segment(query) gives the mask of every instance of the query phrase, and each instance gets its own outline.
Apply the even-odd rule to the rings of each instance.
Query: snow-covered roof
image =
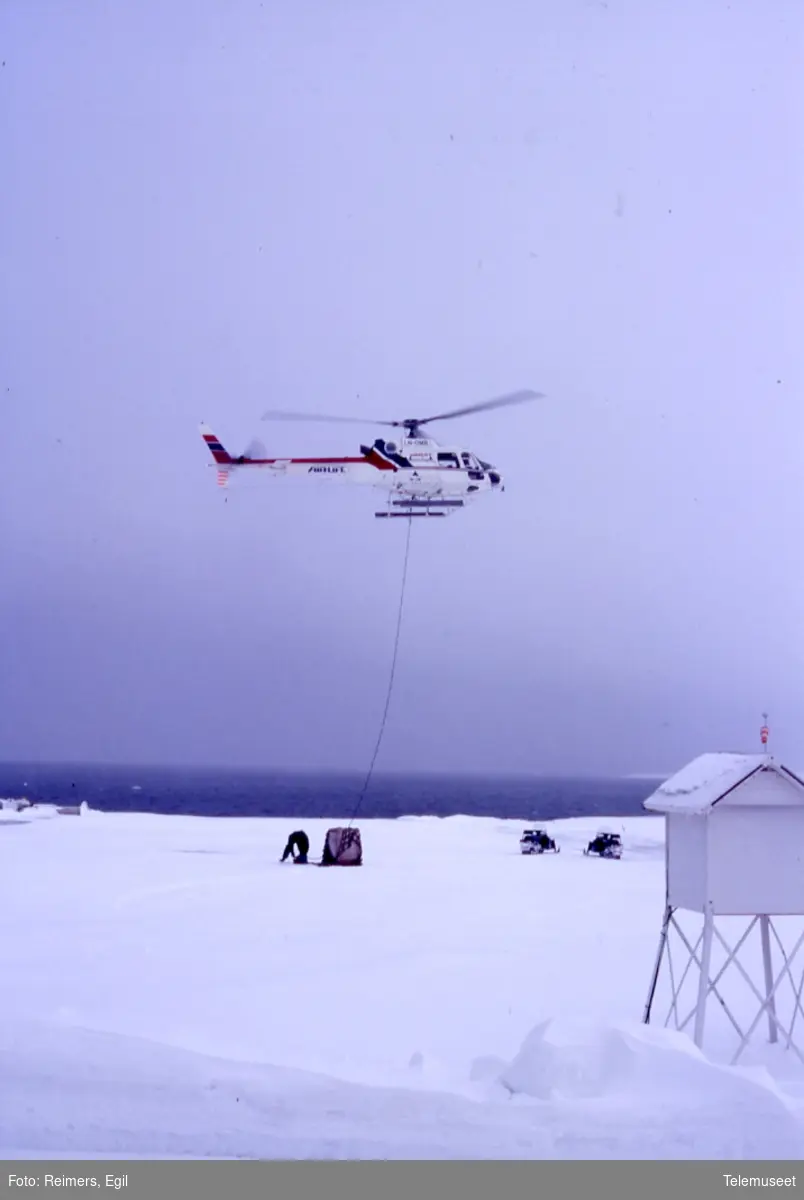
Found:
[[[770,769],[795,784],[804,785],[794,773],[778,764],[767,754],[708,753],[699,756],[663,783],[642,805],[650,812],[700,814],[705,812],[727,793],[761,768]]]

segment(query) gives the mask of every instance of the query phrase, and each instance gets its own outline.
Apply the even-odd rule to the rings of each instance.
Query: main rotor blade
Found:
[[[544,394],[525,389],[516,392],[510,393],[485,401],[435,416],[429,417],[417,422],[420,426],[438,420],[448,419],[472,413],[531,401],[539,398],[543,398]]]
[[[379,421],[372,418],[361,418],[345,416],[324,415],[305,413],[298,413],[270,410],[262,414],[262,420],[304,421],[332,423],[345,423],[367,425],[385,425],[394,426],[396,422],[384,421]]]
[[[403,427],[420,426],[436,421],[517,404],[542,398],[544,394],[524,389],[444,413],[418,420],[380,420],[347,416],[328,415],[269,410],[262,414],[262,420],[268,420],[379,425],[397,428]]]

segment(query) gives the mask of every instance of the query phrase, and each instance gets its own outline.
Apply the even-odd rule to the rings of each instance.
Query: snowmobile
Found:
[[[601,829],[594,837],[583,852],[586,855],[617,859],[621,859],[623,851],[621,835]]]
[[[538,828],[524,830],[520,842],[521,853],[527,855],[547,853],[559,853],[559,848],[554,839],[549,836],[545,830]]]

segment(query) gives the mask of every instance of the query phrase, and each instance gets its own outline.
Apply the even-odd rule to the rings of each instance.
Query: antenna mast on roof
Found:
[[[760,737],[763,748],[767,746],[769,735],[769,728],[767,723],[768,719],[768,713],[763,711],[762,715],[763,719],[763,723],[760,730]]]

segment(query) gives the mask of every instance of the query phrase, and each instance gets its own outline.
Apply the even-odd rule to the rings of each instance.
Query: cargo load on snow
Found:
[[[336,865],[343,866],[355,866],[362,865],[362,843],[359,829],[348,827],[336,827],[327,831],[320,866],[327,866]]]

